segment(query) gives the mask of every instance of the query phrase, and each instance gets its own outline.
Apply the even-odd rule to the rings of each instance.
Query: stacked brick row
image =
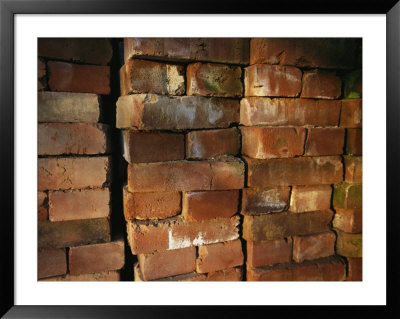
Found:
[[[105,39],[43,39],[38,40],[38,214],[38,279],[56,281],[115,281],[120,279],[119,271],[124,265],[124,240],[112,241],[110,220],[111,208],[111,163],[110,126],[102,123],[102,98],[110,93],[110,68],[108,64],[113,54],[110,42]]]

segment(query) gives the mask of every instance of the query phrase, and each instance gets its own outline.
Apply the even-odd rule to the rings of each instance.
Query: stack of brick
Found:
[[[120,69],[121,96],[117,103],[117,128],[123,129],[124,157],[128,163],[127,184],[124,189],[124,213],[127,224],[127,234],[132,253],[137,256],[138,261],[134,267],[134,281],[237,281],[242,280],[244,259],[239,231],[239,208],[240,190],[244,185],[245,167],[240,158],[240,134],[237,126],[239,122],[239,101],[243,94],[241,65],[248,65],[249,39],[158,39],[126,38],[124,42],[124,55],[125,63]]]
[[[111,162],[110,133],[110,126],[101,122],[102,96],[110,94],[110,68],[108,64],[112,56],[112,47],[107,39],[43,39],[38,41],[38,156],[38,279],[56,281],[87,281],[92,280],[113,281],[121,279],[119,271],[124,265],[124,240],[112,241],[110,221],[111,208],[110,203]]]

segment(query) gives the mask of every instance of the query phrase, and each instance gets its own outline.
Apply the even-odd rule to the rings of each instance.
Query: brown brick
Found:
[[[362,281],[362,258],[354,258],[348,257],[350,258],[347,258],[348,269],[348,273],[346,279],[348,281]]]
[[[339,118],[341,106],[341,102],[337,100],[324,100],[302,99],[263,98],[257,97],[249,97],[241,100],[240,105],[240,124],[247,126],[259,125],[276,126],[337,126],[339,122]]]
[[[78,220],[58,222],[53,222],[47,221],[38,223],[38,247],[67,247],[79,245],[83,245],[107,242],[111,240],[110,229],[110,221],[104,217],[100,219]]]
[[[38,90],[42,90],[45,88],[46,84],[46,63],[40,59],[38,57]]]
[[[220,217],[223,218],[229,218],[238,212],[239,198],[239,190],[229,190],[227,191],[206,191],[184,192],[182,195],[182,214],[185,219],[192,221],[198,221]]]
[[[350,209],[361,210],[362,208],[362,184],[354,184],[343,183],[334,185],[333,205],[335,209],[338,208]]]
[[[69,92],[88,93],[102,94],[106,95],[110,94],[110,67],[106,66],[82,65],[60,62],[56,62],[48,61],[49,79],[48,83],[51,91]]]
[[[109,39],[103,38],[38,38],[38,55],[43,57],[52,58],[59,60],[73,61],[92,64],[106,65],[111,59],[113,52]]]
[[[330,256],[335,254],[335,243],[336,237],[333,232],[330,231],[328,232],[312,235],[298,236],[293,236],[293,260],[297,262],[302,262],[305,260],[311,260]]]
[[[303,128],[281,128],[259,127],[241,127],[242,141],[242,153],[252,158],[265,159],[285,157],[292,157],[303,154],[304,150],[304,143],[306,134],[306,130]]]
[[[362,181],[362,157],[360,156],[344,156],[345,178],[345,182],[352,183],[361,183]]]
[[[295,214],[286,212],[253,216],[244,216],[243,231],[243,238],[249,241],[262,241],[286,238],[287,236],[302,235],[323,232],[329,230],[329,225],[332,219],[332,211],[328,210],[323,211],[307,212],[300,214]]]
[[[253,215],[285,211],[289,207],[290,189],[289,187],[274,187],[272,188],[260,189],[256,189],[246,188],[242,190],[242,209],[241,213],[244,215]]]
[[[244,187],[244,172],[245,168],[243,162],[237,158],[230,157],[222,161],[215,161],[211,162],[211,173],[212,171],[211,185],[210,190],[218,190],[241,189]]]
[[[355,129],[349,128],[351,129],[347,129],[346,145],[345,149],[346,151],[345,153],[349,155],[362,155],[362,131],[361,129],[353,128]]]
[[[347,209],[335,208],[335,213],[333,221],[333,227],[334,227],[348,233],[362,233],[362,209]]]
[[[198,62],[187,66],[187,95],[213,96],[224,97],[241,97],[243,93],[243,89],[241,81],[241,76],[242,72],[240,67],[236,66],[231,66],[219,64],[202,63]]]
[[[64,276],[48,278],[40,281],[120,281],[120,272],[118,271],[105,271],[105,272],[89,274],[73,275],[68,274]]]
[[[330,209],[331,203],[332,191],[332,187],[329,185],[314,185],[312,186],[293,186],[292,189],[290,204],[290,211],[298,213],[301,212],[313,211]]]
[[[335,71],[319,70],[313,70],[304,72],[302,81],[303,81],[301,97],[304,98],[336,99],[339,98],[341,94],[341,79],[337,76]]]
[[[358,70],[352,71],[343,76],[343,98],[346,99],[357,99],[362,97],[362,70],[360,69]]]
[[[211,158],[223,155],[236,155],[239,153],[240,145],[240,136],[237,128],[231,128],[227,129],[210,130],[198,131],[192,131],[186,134],[186,158],[203,159]]]
[[[133,59],[126,62],[120,69],[120,79],[121,95],[125,95],[135,93],[150,93],[176,95],[183,95],[185,92],[185,70],[183,66],[170,64],[161,63],[153,61]]]
[[[256,160],[245,157],[248,167],[248,186],[253,187],[261,187],[295,185],[314,184],[331,184],[340,182],[343,178],[343,168],[340,156],[328,156],[326,157],[303,157],[284,159]]]
[[[336,249],[336,253],[339,255],[347,257],[362,257],[362,234],[356,234],[343,232],[337,229],[335,229],[335,230],[337,234]]]
[[[173,130],[209,128],[227,128],[233,123],[239,122],[239,102],[235,100],[211,97],[211,98],[195,96],[175,97],[168,97],[163,95],[147,94],[133,94],[135,95],[121,96],[117,102],[117,107],[116,124],[117,128],[132,128],[142,130]]]
[[[38,279],[55,276],[66,274],[67,270],[67,265],[66,250],[63,248],[46,248],[38,250]]]
[[[185,153],[184,134],[149,132],[139,132],[128,130],[123,132],[124,138],[124,152],[123,156],[128,163],[149,162],[158,162],[176,160],[185,159]]]
[[[286,66],[281,66],[262,64],[258,64],[244,68],[244,74],[245,96],[254,96],[291,97],[295,97],[299,95],[301,90],[301,84],[302,74],[301,70],[294,67]]]
[[[353,128],[361,128],[362,126],[362,99],[348,99],[340,101],[342,102],[342,106],[340,118],[340,126],[342,127]]]
[[[315,128],[311,129],[308,129],[308,133],[305,145],[305,151],[304,155],[309,156],[313,156],[336,155],[343,154],[344,143],[345,135],[345,130],[340,128]]]
[[[167,277],[162,278],[153,280],[154,281],[165,281],[169,282],[172,281],[183,282],[190,281],[204,281],[206,278],[206,274],[198,274],[195,272],[191,272],[191,273],[173,276]],[[139,263],[138,262],[134,264],[134,281],[144,281],[144,279],[140,269]]]
[[[167,250],[169,246],[169,227],[170,220],[156,221],[150,221],[127,221],[127,237],[132,253],[133,254],[150,253],[156,251],[160,251]]]
[[[73,247],[69,248],[69,270],[71,275],[86,274],[121,269],[124,265],[125,261],[124,252],[124,241],[122,240],[101,244]]]
[[[242,281],[243,277],[243,271],[242,267],[237,267],[233,268],[230,268],[208,273],[207,276],[204,280],[207,281]]]
[[[86,157],[76,158],[71,157],[67,158],[38,158],[38,190],[79,189],[89,187],[102,187],[110,181],[110,157]]]
[[[47,193],[43,192],[38,192],[38,221],[44,221],[48,220],[48,197]]]
[[[83,154],[102,154],[111,152],[110,137],[110,127],[105,124],[95,123],[97,124],[85,123],[43,123],[38,125],[38,154],[40,155]]]
[[[278,263],[283,263],[291,261],[292,251],[292,240],[289,236],[289,238],[273,240],[265,241],[247,241],[247,265],[252,268],[270,265]]]
[[[196,266],[196,247],[189,247],[187,248],[171,250],[149,254],[139,254],[138,257],[140,268],[143,278],[145,281],[157,279],[165,277],[193,272]]]
[[[81,190],[65,191],[49,191],[49,217],[50,221],[62,221],[84,219],[104,218],[110,216],[110,190],[106,188],[102,189]]]

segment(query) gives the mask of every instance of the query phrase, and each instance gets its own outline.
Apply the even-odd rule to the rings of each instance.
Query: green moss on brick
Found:
[[[362,94],[362,74],[361,70],[357,70],[349,73],[345,75],[343,79],[344,85],[344,98],[347,99],[352,99],[361,98]]]

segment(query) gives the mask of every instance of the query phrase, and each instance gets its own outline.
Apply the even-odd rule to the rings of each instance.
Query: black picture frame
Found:
[[[398,238],[395,233],[399,214],[395,199],[398,191],[396,184],[398,177],[400,123],[399,124],[400,92],[400,19],[400,3],[396,0],[389,1],[379,0],[342,0],[266,1],[258,3],[253,1],[237,4],[224,1],[209,1],[195,2],[151,0],[128,1],[124,0],[55,0],[51,1],[35,0],[0,0],[0,58],[1,62],[0,79],[0,161],[1,200],[0,217],[2,227],[0,233],[1,250],[0,259],[1,270],[0,274],[1,304],[0,314],[6,318],[126,318],[187,317],[194,318],[212,315],[222,317],[231,316],[245,318],[253,315],[255,311],[269,311],[263,315],[272,316],[276,315],[283,316],[289,315],[313,317],[320,313],[326,317],[352,317],[366,315],[388,318],[400,317],[399,304],[400,294],[398,293],[399,275],[396,264]],[[14,306],[14,299],[14,167],[14,19],[16,14],[40,14],[150,14],[227,14],[231,13],[260,14],[296,13],[335,14],[386,14],[387,28],[387,67],[386,144],[387,150],[386,169],[387,183],[386,206],[387,230],[386,234],[387,246],[387,306],[313,306],[294,306],[284,307],[270,306],[267,310],[261,306],[243,306],[237,307],[215,306],[92,306]],[[376,212],[379,216],[385,212]]]

